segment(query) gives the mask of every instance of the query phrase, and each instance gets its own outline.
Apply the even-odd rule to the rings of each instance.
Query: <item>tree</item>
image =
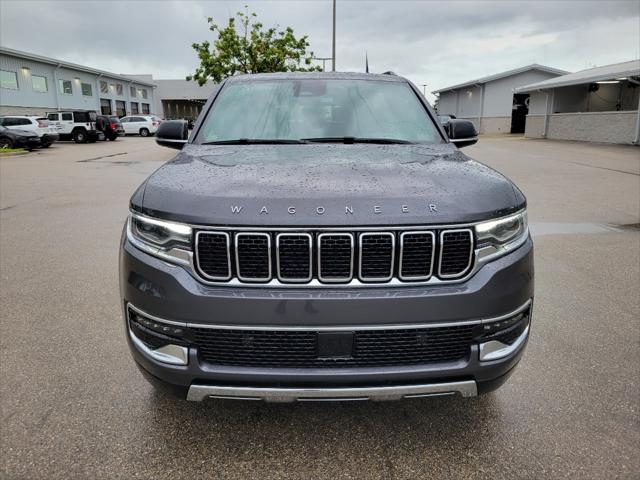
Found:
[[[200,59],[200,64],[196,69],[195,73],[186,77],[187,80],[193,80],[203,85],[210,79],[217,83],[236,73],[252,73],[298,71],[321,71],[320,67],[312,65],[313,52],[307,52],[309,44],[307,35],[297,39],[291,27],[279,31],[277,26],[264,30],[263,24],[254,20],[258,15],[246,11],[238,12],[235,18],[230,18],[225,28],[220,28],[211,16],[207,19],[209,30],[218,35],[212,46],[208,40],[191,44]]]

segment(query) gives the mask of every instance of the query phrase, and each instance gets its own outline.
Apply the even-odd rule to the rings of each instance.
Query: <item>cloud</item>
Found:
[[[363,70],[366,50],[372,71],[392,70],[431,90],[535,62],[571,71],[640,57],[640,2],[632,1],[584,2],[510,1],[356,1],[338,0],[337,61],[339,70]],[[298,35],[307,34],[316,56],[331,56],[331,0],[270,2],[266,1],[117,1],[49,1],[1,0],[0,5],[0,44],[120,73],[151,73],[157,78],[182,78],[195,70],[197,58],[190,44],[212,38],[205,17],[212,16],[221,24],[247,4],[265,25],[291,26]]]

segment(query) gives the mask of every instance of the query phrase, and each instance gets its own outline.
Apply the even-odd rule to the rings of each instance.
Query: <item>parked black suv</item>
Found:
[[[533,296],[533,245],[528,231],[525,198],[518,188],[498,172],[467,157],[457,148],[477,142],[474,125],[460,120],[450,139],[416,86],[396,75],[295,73],[237,76],[227,79],[208,100],[189,140],[186,122],[163,122],[157,134],[157,143],[181,149],[180,153],[150,176],[133,194],[121,244],[120,267],[121,296],[129,347],[140,370],[153,383],[188,399],[235,398],[275,401],[353,399],[384,399],[449,394],[472,396],[495,389],[505,381],[521,357],[529,335]]]
[[[117,116],[97,115],[95,124],[98,135],[98,140],[104,140],[115,141],[120,136],[124,136],[125,132],[121,122]]]

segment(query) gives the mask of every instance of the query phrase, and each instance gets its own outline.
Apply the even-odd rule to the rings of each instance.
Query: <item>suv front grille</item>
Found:
[[[383,283],[395,280],[402,282],[418,282],[427,281],[435,276],[445,281],[464,278],[472,269],[474,258],[474,238],[472,229],[368,231],[290,231],[285,232],[223,231],[201,230],[196,233],[195,267],[204,280],[223,283],[233,279],[247,283],[265,283],[277,279],[280,283],[301,284],[314,282],[325,284],[346,284],[356,279],[364,283]]]
[[[410,329],[361,330],[353,332],[353,349],[351,355],[341,358],[320,358],[318,352],[318,331],[286,331],[195,328],[191,329],[201,360],[210,364],[249,367],[297,367],[301,368],[367,366],[386,366],[409,365],[457,361],[467,356],[474,337],[474,325],[453,326]]]

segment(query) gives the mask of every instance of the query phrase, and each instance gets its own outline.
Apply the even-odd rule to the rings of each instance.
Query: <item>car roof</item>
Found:
[[[400,82],[408,83],[408,80],[391,72],[380,74],[353,72],[276,72],[272,73],[246,74],[232,76],[227,79],[228,82],[240,82],[270,80],[296,80],[300,79],[337,80],[364,80],[377,81]]]

